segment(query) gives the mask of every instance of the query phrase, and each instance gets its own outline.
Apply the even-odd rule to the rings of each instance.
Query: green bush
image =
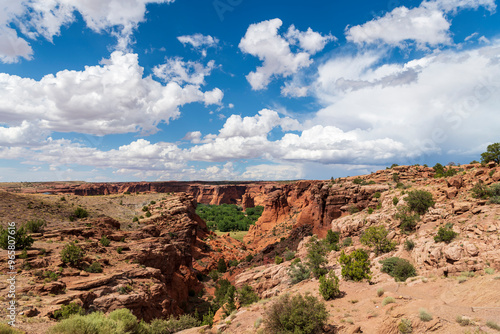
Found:
[[[3,334],[23,334],[26,333],[22,331],[14,328],[7,324],[1,323],[0,324],[0,333]]]
[[[396,281],[405,281],[407,278],[416,276],[416,271],[414,267],[411,263],[404,259],[397,257],[392,257],[379,261],[382,265],[381,272],[387,273],[391,276],[395,278]]]
[[[89,214],[88,214],[87,210],[84,209],[80,207],[79,207],[74,210],[73,215],[74,218],[84,218],[88,217]]]
[[[70,316],[75,315],[83,315],[84,313],[84,309],[83,311],[82,307],[75,303],[71,303],[67,305],[62,305],[60,309],[55,311],[54,312],[54,318],[58,320],[68,319]]]
[[[152,215],[150,211],[147,211],[145,214],[145,216],[148,218],[152,216],[150,215]]]
[[[92,273],[102,273],[103,271],[103,270],[99,262],[93,262],[90,266],[85,269],[85,271]]]
[[[29,232],[34,233],[42,233],[44,230],[45,225],[46,227],[46,221],[38,219],[34,219],[36,220],[29,220],[24,226]]]
[[[348,237],[344,239],[342,245],[345,247],[351,246],[353,244],[352,239],[351,237]]]
[[[310,270],[300,262],[296,262],[298,263],[292,263],[289,269],[288,273],[291,279],[292,283],[292,284],[296,284],[304,280],[309,278],[310,274]]]
[[[381,197],[381,193],[379,192],[375,192],[373,196],[373,198],[376,198],[377,199]]]
[[[413,331],[411,320],[403,318],[402,318],[398,325],[398,329],[401,334],[411,334]]]
[[[245,259],[247,263],[248,262],[251,262],[253,260],[253,256],[252,254],[248,254]]]
[[[226,261],[222,258],[221,257],[218,261],[217,269],[219,273],[225,273],[227,270],[227,266]]]
[[[411,211],[413,211],[421,215],[425,214],[429,208],[434,206],[435,202],[431,193],[427,191],[421,190],[415,190],[408,193],[408,197],[405,200],[409,207]]]
[[[319,281],[319,292],[325,300],[327,300],[339,297],[341,293],[339,287],[339,279],[332,270],[329,274],[330,278],[326,277],[326,275],[320,276]]]
[[[229,260],[227,264],[228,267],[235,267],[239,264],[238,260],[232,259],[234,260]]]
[[[28,235],[26,230],[23,226],[18,229],[12,228],[5,229],[0,225],[0,247],[4,249],[8,249],[9,245],[14,245],[16,250],[25,249],[29,249],[34,242],[34,239],[29,235]],[[9,235],[11,238],[9,244]],[[15,243],[13,244],[12,243],[14,239]]]
[[[434,236],[434,239],[436,243],[438,242],[442,242],[449,243],[459,234],[455,232],[449,227],[445,226],[441,226],[438,230],[438,232],[436,236]]]
[[[215,298],[214,302],[217,308],[222,307],[227,316],[236,309],[235,301],[236,293],[236,289],[228,280],[224,279],[220,279],[217,283],[215,293]]]
[[[358,212],[359,212],[359,208],[355,205],[351,205],[348,207],[348,211],[350,214],[354,214]]]
[[[391,303],[395,303],[396,302],[394,298],[389,296],[385,298],[384,298],[382,302],[383,307],[384,306]]]
[[[271,306],[267,312],[264,320],[265,328],[265,333],[290,333],[305,334],[320,333],[327,320],[328,316],[325,305],[314,297],[307,294],[303,296],[299,294],[291,297],[287,293]]]
[[[279,264],[283,263],[284,259],[282,257],[278,256],[276,256],[275,259],[275,264],[279,265]]]
[[[208,275],[214,282],[218,280],[219,276],[219,272],[217,270],[214,270],[210,271]]]
[[[61,261],[64,263],[68,263],[74,266],[76,266],[82,259],[84,255],[84,251],[78,246],[72,242],[65,245],[60,254],[61,256]]]
[[[284,257],[286,261],[290,261],[294,259],[295,257],[295,252],[289,250],[285,251],[284,256]]]
[[[190,314],[180,315],[178,319],[172,315],[168,320],[162,319],[157,319],[153,320],[149,326],[147,326],[149,330],[141,332],[139,331],[134,331],[126,332],[124,333],[157,334],[171,334],[179,332],[189,328],[198,327],[202,325],[200,321],[191,315]]]
[[[139,219],[136,215],[133,219],[133,222],[135,222],[139,221]]]
[[[243,287],[237,290],[238,300],[240,302],[241,306],[246,306],[254,303],[260,300],[257,294],[253,291],[252,287],[246,284]]]
[[[314,276],[318,278],[320,276],[326,274],[327,270],[323,266],[328,262],[325,256],[327,252],[326,248],[324,244],[318,240],[316,236],[313,236],[307,244],[308,253],[307,254],[307,260],[308,260],[307,264],[310,270]]]
[[[339,232],[335,232],[331,230],[328,230],[326,238],[326,243],[330,245],[333,245],[338,244],[338,243],[340,239],[340,234]]]
[[[388,231],[382,226],[374,226],[367,228],[361,237],[360,240],[361,243],[369,247],[373,247],[376,254],[385,253],[389,252],[395,249],[395,243],[390,241],[387,239]]]
[[[480,182],[477,182],[471,190],[473,198],[474,197],[475,198],[486,199],[491,196],[488,188],[485,184],[480,181]]]
[[[416,230],[417,224],[420,219],[420,215],[417,213],[412,213],[408,205],[404,205],[397,208],[398,210],[396,214],[395,213],[395,218],[399,220],[400,221],[400,225],[399,226],[402,232],[405,233],[410,233]]]
[[[105,247],[108,247],[109,246],[111,242],[107,237],[108,236],[103,235],[100,240],[100,244]]]
[[[147,212],[149,210],[148,206],[143,206],[142,210],[143,212]]]
[[[370,263],[368,254],[362,249],[357,249],[347,256],[343,250],[339,258],[339,262],[342,267],[342,276],[347,280],[360,281],[363,279],[371,279]]]
[[[432,315],[425,309],[424,308],[420,308],[419,311],[419,317],[421,321],[427,322],[433,319]]]
[[[411,239],[407,239],[406,241],[405,239],[404,245],[404,249],[408,251],[414,250],[413,249],[415,246],[415,242],[412,240]]]
[[[395,196],[394,196],[392,201],[394,206],[396,206],[399,202],[399,198]]]

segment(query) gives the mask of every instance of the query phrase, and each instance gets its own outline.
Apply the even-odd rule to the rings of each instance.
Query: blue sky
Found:
[[[0,1],[0,182],[71,180],[100,181],[324,179],[371,172],[393,164],[468,163],[485,151],[487,145],[499,141],[500,119],[500,18],[495,0],[365,1],[295,1],[225,0],[205,1],[183,0],[108,0],[90,1],[48,0]]]

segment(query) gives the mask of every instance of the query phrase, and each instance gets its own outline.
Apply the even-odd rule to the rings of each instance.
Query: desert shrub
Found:
[[[389,296],[389,297],[384,298],[382,302],[383,307],[384,306],[391,303],[395,303],[396,302],[394,298]]]
[[[340,239],[340,234],[339,232],[335,232],[331,230],[328,230],[327,235],[325,240],[328,245],[333,245],[338,244],[338,243]]]
[[[361,185],[363,183],[363,179],[362,179],[358,177],[359,178],[355,178],[353,181],[354,185],[355,184]]]
[[[26,222],[24,226],[29,232],[34,233],[42,233],[46,225],[46,221],[38,219],[34,219],[36,220],[30,220],[27,222]]]
[[[55,311],[54,312],[54,318],[58,320],[67,319],[71,316],[74,315],[83,315],[84,313],[84,309],[83,311],[82,307],[75,303],[71,303],[67,305],[62,305],[60,309]]]
[[[425,309],[424,308],[420,308],[419,311],[419,317],[421,321],[427,322],[433,319],[432,315]]]
[[[0,225],[0,247],[4,249],[8,249],[10,244],[11,246],[14,239],[15,243],[15,249],[29,249],[34,242],[34,239],[29,235],[28,235],[26,230],[23,226],[17,229],[16,228],[12,229],[12,228],[5,229]],[[9,235],[11,240],[9,241]]]
[[[348,237],[344,239],[342,243],[343,246],[346,247],[351,246],[352,244],[352,238],[350,237]]]
[[[227,264],[228,267],[235,267],[239,264],[238,260],[232,259],[234,260],[229,260]]]
[[[408,277],[412,277],[416,276],[416,271],[414,267],[411,263],[404,259],[397,257],[392,257],[379,261],[382,265],[381,271],[387,273],[398,281],[405,281]]]
[[[271,306],[266,314],[264,321],[266,333],[290,333],[305,334],[320,333],[327,320],[328,316],[325,305],[314,297],[307,294],[303,296],[300,294],[292,296],[286,294]]]
[[[118,254],[122,254],[123,250],[123,247],[117,247],[116,251],[117,251]]]
[[[225,279],[220,279],[217,283],[215,293],[215,298],[214,302],[217,306],[217,308],[221,307],[226,303],[231,303],[234,305],[229,305],[234,307],[235,308],[234,304],[234,300],[236,291],[235,287],[227,280]],[[228,312],[230,313],[232,310]]]
[[[343,250],[339,258],[339,262],[342,267],[342,276],[347,280],[360,281],[365,278],[370,279],[371,277],[369,255],[362,249],[357,249],[347,256]]]
[[[369,247],[373,247],[376,254],[384,253],[389,252],[395,249],[395,243],[387,239],[388,231],[382,226],[373,226],[368,228],[367,228],[361,237],[360,240],[361,243]]]
[[[395,215],[395,218],[399,220],[400,221],[400,225],[399,226],[402,232],[405,233],[410,233],[416,230],[417,223],[420,219],[420,215],[417,213],[413,213],[407,205],[398,207],[398,211]]]
[[[9,325],[2,323],[0,323],[0,333],[3,334],[23,334],[26,333],[22,331],[14,328]]]
[[[75,209],[72,216],[75,218],[85,218],[89,216],[88,211],[80,207],[79,207]]]
[[[415,246],[415,242],[413,240],[409,239],[407,239],[406,241],[405,239],[404,245],[404,249],[408,251],[409,251],[413,250]]]
[[[76,265],[80,262],[84,255],[84,251],[78,246],[72,242],[65,245],[60,254],[61,256],[61,261],[64,263],[68,263],[75,266]]]
[[[143,206],[142,211],[145,212],[149,211],[149,207],[147,206]]]
[[[145,216],[148,218],[152,216],[150,215],[152,215],[150,211],[147,211],[145,214]]]
[[[373,198],[376,198],[377,199],[381,197],[381,193],[379,192],[375,192],[373,196]]]
[[[413,332],[411,320],[403,318],[402,318],[400,322],[398,324],[398,329],[401,334],[409,334]]]
[[[469,318],[458,315],[456,318],[456,322],[460,324],[462,326],[468,326],[473,324],[473,323]]]
[[[41,275],[39,275],[36,271],[34,275],[42,278],[44,278],[44,282],[49,283],[47,282],[57,281],[59,278],[59,274],[55,272],[49,270],[41,273]]]
[[[399,198],[395,196],[394,195],[392,202],[395,207],[399,202]]]
[[[275,259],[275,264],[279,265],[279,264],[283,263],[284,259],[282,257],[278,256],[276,256]]]
[[[490,328],[494,329],[498,331],[500,331],[500,325],[499,325],[493,321],[490,320],[486,322],[486,326]]]
[[[201,322],[190,314],[180,315],[178,319],[174,316],[170,316],[169,320],[161,319],[157,319],[153,320],[149,326],[149,331],[142,333],[159,334],[171,334],[187,329],[200,326]],[[137,331],[125,332],[128,333],[141,333]]]
[[[105,247],[108,247],[109,246],[111,242],[107,237],[108,236],[103,235],[100,240],[100,244]]]
[[[368,208],[367,212],[368,214],[372,214],[374,211],[374,209],[370,207],[371,208]]]
[[[425,214],[429,208],[434,206],[435,202],[431,193],[427,191],[421,190],[415,190],[408,193],[408,197],[405,199],[411,211],[413,211],[421,215]]]
[[[377,296],[380,297],[385,293],[383,292],[385,292],[383,288],[379,288],[378,290],[377,288]]]
[[[284,257],[286,261],[290,261],[294,259],[296,253],[292,251],[288,250],[286,250],[284,254]]]
[[[218,260],[217,269],[219,273],[225,273],[227,270],[227,265],[225,260],[223,259],[225,258],[221,258]]]
[[[150,200],[150,205],[152,205],[156,204],[156,201],[152,200],[151,202]]]
[[[480,181],[475,184],[471,190],[473,198],[474,197],[475,198],[486,199],[491,196],[488,188],[485,184]]]
[[[290,265],[289,271],[288,273],[291,279],[292,283],[292,284],[296,284],[304,280],[309,278],[310,274],[310,270],[300,262],[299,262],[294,264],[293,262],[291,266]]]
[[[252,287],[247,284],[246,283],[243,287],[237,290],[238,299],[241,305],[242,306],[246,306],[256,302],[260,300],[257,294],[253,291]]]
[[[214,270],[210,271],[208,275],[214,282],[218,280],[219,276],[219,272],[217,270]]]
[[[331,271],[328,278],[326,275],[320,276],[319,281],[319,292],[325,300],[327,300],[339,297],[341,293],[340,294],[339,283],[339,279],[335,274],[333,271]]]
[[[133,219],[133,222],[135,222],[139,221],[139,219],[136,215]]]
[[[495,270],[492,268],[485,268],[484,270],[486,274],[491,275],[495,273]]]
[[[353,214],[359,212],[359,208],[358,207],[354,205],[350,205],[348,208],[348,212],[351,214]]]
[[[247,263],[248,262],[249,262],[253,260],[253,255],[252,254],[248,254],[245,259]]]
[[[103,271],[103,270],[99,262],[93,262],[90,266],[85,269],[85,271],[92,273],[102,273]]]
[[[447,226],[441,226],[438,230],[438,232],[436,236],[434,236],[435,243],[436,242],[442,242],[449,243],[459,234],[455,232],[449,227]]]
[[[328,262],[325,256],[327,252],[326,248],[324,244],[318,240],[316,236],[313,236],[308,243],[307,246],[308,251],[307,256],[307,260],[308,260],[307,264],[313,275],[316,277],[326,274],[327,270],[323,266]]]
[[[393,173],[392,176],[394,182],[399,183],[400,177],[398,173]]]

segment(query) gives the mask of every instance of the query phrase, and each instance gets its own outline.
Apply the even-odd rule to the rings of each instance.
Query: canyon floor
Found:
[[[214,292],[214,282],[207,277],[221,259],[241,261],[223,276],[239,287],[249,283],[262,299],[257,303],[241,308],[226,318],[218,312],[213,328],[193,328],[182,333],[265,333],[262,322],[270,306],[284,294],[309,293],[321,299],[318,280],[310,278],[292,286],[288,273],[291,260],[276,265],[273,260],[289,249],[305,262],[310,233],[323,238],[328,230],[338,231],[342,241],[350,237],[353,244],[342,248],[347,254],[357,248],[369,249],[360,243],[360,236],[369,226],[385,226],[390,232],[388,237],[397,244],[396,249],[386,254],[370,253],[372,277],[370,282],[339,281],[342,297],[325,302],[329,315],[327,333],[399,333],[398,326],[401,319],[410,319],[414,333],[498,333],[486,322],[500,324],[500,205],[472,197],[471,189],[480,179],[486,186],[500,182],[500,166],[467,165],[456,167],[458,174],[447,178],[434,178],[432,168],[416,166],[401,166],[363,176],[323,181],[273,182],[236,184],[175,185],[180,191],[174,193],[170,184],[131,184],[97,185],[81,183],[0,184],[0,223],[4,226],[13,221],[21,225],[28,220],[43,219],[48,223],[43,233],[33,234],[35,242],[22,259],[17,251],[17,278],[18,328],[28,333],[44,333],[56,323],[52,315],[63,305],[74,301],[88,311],[99,310],[106,312],[127,306],[138,317],[147,321],[204,309]],[[210,232],[194,210],[197,202],[208,204],[234,203],[246,207],[264,205],[264,214],[240,242],[227,234]],[[411,190],[425,190],[431,192],[436,203],[419,221],[415,233],[401,233],[396,215]],[[380,260],[392,256],[404,257],[415,266],[418,275],[400,283],[380,270]],[[79,266],[71,266],[61,260],[60,252],[70,242],[80,246],[86,253]],[[451,223],[458,236],[450,243],[434,242],[438,228]],[[7,282],[5,275],[0,278],[1,322],[7,322]],[[332,270],[340,277],[339,250],[328,253],[327,269]],[[90,216],[69,221],[76,207],[86,208]],[[90,273],[82,269],[96,262],[104,269],[101,273]],[[422,321],[418,315],[421,307],[433,316],[431,321]],[[4,250],[0,265],[1,273],[7,273],[7,256]],[[410,238],[416,247],[408,251],[402,246]],[[461,326],[456,320],[458,316],[468,319],[468,326]],[[382,301],[387,297],[394,297],[395,302],[383,306]],[[104,236],[111,241],[107,247],[100,242]],[[250,262],[243,261],[250,253],[254,257]],[[151,215],[146,217],[144,206]],[[84,192],[87,196],[75,195]]]

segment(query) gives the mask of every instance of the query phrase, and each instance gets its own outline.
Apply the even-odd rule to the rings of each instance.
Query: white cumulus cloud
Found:
[[[205,76],[209,76],[215,65],[213,60],[209,61],[206,66],[198,62],[190,61],[185,62],[179,57],[172,58],[168,58],[166,63],[154,67],[153,72],[156,76],[166,82],[176,82],[180,84],[186,83],[196,85],[205,85]]]

